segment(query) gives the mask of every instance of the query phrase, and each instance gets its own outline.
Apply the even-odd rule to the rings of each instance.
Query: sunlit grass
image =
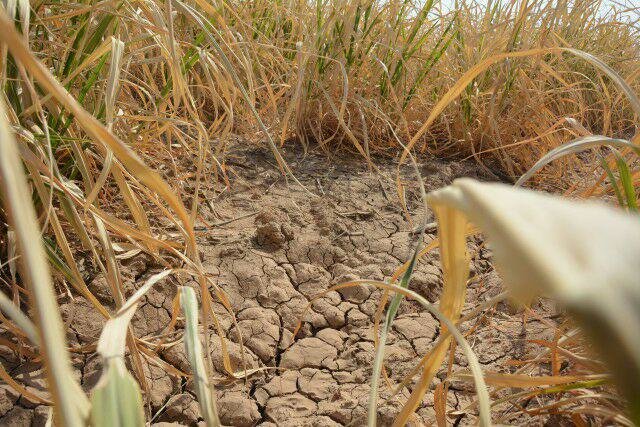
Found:
[[[100,424],[112,411],[123,414],[122,423],[140,423],[146,387],[141,359],[155,356],[155,349],[134,335],[128,324],[139,298],[167,274],[187,275],[196,279],[198,289],[180,288],[186,345],[204,418],[209,425],[218,424],[211,374],[208,334],[198,341],[198,318],[206,331],[219,325],[211,306],[215,298],[231,313],[225,294],[203,273],[193,228],[207,183],[229,185],[225,164],[226,142],[236,133],[256,142],[266,141],[286,179],[298,181],[280,153],[287,141],[332,152],[350,150],[375,170],[374,154],[405,161],[408,154],[473,157],[498,177],[520,184],[527,181],[574,196],[608,197],[632,213],[638,209],[637,127],[640,110],[640,38],[635,9],[602,13],[600,2],[500,1],[487,3],[463,0],[447,10],[437,1],[275,1],[231,2],[143,0],[52,2],[6,1],[0,14],[0,192],[1,264],[7,266],[7,283],[0,297],[3,325],[19,345],[32,350],[47,368],[48,396],[35,395],[16,382],[0,366],[0,376],[30,400],[53,404],[59,425]],[[63,327],[54,294],[54,283],[68,283],[73,294],[84,297],[108,322],[96,350],[104,358],[105,374],[90,400],[72,377]],[[467,206],[458,200],[457,211],[436,207],[445,286],[438,310],[430,306],[466,351],[455,325],[468,319],[461,317],[468,267],[464,246]],[[423,398],[453,343],[447,331],[413,371],[421,376],[395,423],[404,425]],[[182,268],[165,270],[149,279],[128,301],[123,296],[119,255],[144,252],[169,269],[178,260]],[[106,277],[115,312],[106,307],[88,288],[76,260],[82,251]],[[386,290],[377,316],[381,320],[389,291],[417,297],[409,290],[412,266],[430,249],[416,245],[415,257],[388,283],[372,283]],[[529,393],[559,393],[572,387],[556,377],[538,381],[487,374],[484,379],[489,386],[550,386]],[[398,293],[389,304],[374,370],[384,378],[384,336],[402,299]],[[479,392],[482,422],[487,423],[490,404],[481,376],[473,372]],[[374,375],[369,423],[375,424],[378,375]],[[168,182],[159,165],[194,184],[188,192],[179,178]],[[581,377],[576,382],[587,388],[601,386],[601,378]],[[244,378],[234,371],[224,347],[223,361],[230,379]],[[565,304],[586,323],[590,317],[571,301]],[[630,402],[635,388],[621,381]],[[125,348],[133,373],[124,368]]]

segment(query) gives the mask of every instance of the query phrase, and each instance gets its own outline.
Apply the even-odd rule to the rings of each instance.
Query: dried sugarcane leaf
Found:
[[[481,183],[467,178],[457,180],[450,186],[429,194],[431,205],[452,207],[462,212],[485,233],[492,248],[496,264],[512,294],[519,301],[526,302],[539,293],[556,299],[574,315],[606,361],[620,389],[628,399],[632,420],[640,422],[640,343],[636,334],[640,327],[640,279],[636,270],[640,256],[640,222],[637,216],[596,202],[577,201],[496,183]]]

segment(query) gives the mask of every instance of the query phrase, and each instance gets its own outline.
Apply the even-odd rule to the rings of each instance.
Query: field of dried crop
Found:
[[[125,426],[168,423],[215,426],[456,425],[633,425],[640,422],[640,348],[633,331],[640,323],[640,290],[635,262],[640,255],[640,222],[636,223],[640,132],[640,8],[594,0],[463,0],[444,5],[438,0],[287,1],[139,0],[6,0],[0,3],[0,404],[0,425]],[[573,201],[591,198],[608,207]]]

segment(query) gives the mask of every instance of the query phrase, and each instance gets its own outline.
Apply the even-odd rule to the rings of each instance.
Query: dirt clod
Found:
[[[218,409],[220,420],[223,425],[227,425],[241,427],[248,427],[254,425],[260,418],[260,414],[256,402],[239,392],[225,393],[218,401]]]
[[[195,399],[190,393],[183,393],[173,396],[168,400],[165,412],[160,416],[160,421],[171,422],[175,422],[186,425],[195,425],[200,417],[200,412],[197,401]]]

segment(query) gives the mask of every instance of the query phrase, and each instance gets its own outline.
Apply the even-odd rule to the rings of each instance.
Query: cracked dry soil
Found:
[[[202,213],[207,223],[225,223],[216,227],[199,226],[199,241],[204,266],[227,295],[237,318],[237,328],[220,304],[216,306],[234,368],[275,367],[231,384],[217,386],[219,412],[223,424],[237,426],[319,426],[358,425],[364,424],[374,350],[372,322],[382,291],[364,286],[329,292],[314,302],[308,312],[302,314],[310,298],[336,284],[359,278],[385,280],[410,256],[414,235],[399,206],[393,182],[396,163],[381,160],[378,173],[370,173],[358,161],[315,155],[290,154],[287,159],[299,179],[319,197],[311,197],[298,186],[284,183],[267,150],[251,148],[232,151],[228,161],[233,186],[208,204],[202,203]],[[469,339],[486,370],[508,372],[507,360],[524,358],[539,347],[529,339],[549,339],[550,327],[534,320],[523,324],[521,315],[514,315],[506,304],[500,304],[477,323],[464,325],[463,332],[475,327]],[[190,372],[181,341],[159,353],[164,364],[144,363],[150,390],[147,409],[153,423],[197,424],[201,421],[191,382],[175,374],[172,367]],[[391,384],[397,384],[434,342],[439,333],[439,323],[413,301],[403,301],[388,341],[385,364]],[[158,337],[169,323],[176,286],[172,280],[162,280],[145,296],[132,323],[137,337]],[[72,347],[94,345],[105,321],[82,297],[60,302]],[[468,289],[465,311],[502,291],[502,284],[488,261],[490,253],[478,238],[470,243],[473,279]],[[0,425],[45,425],[49,407],[34,403],[4,385],[0,385]],[[487,179],[473,163],[424,160],[419,167],[428,191],[450,183],[455,177],[466,176]],[[409,286],[432,302],[437,302],[442,285],[437,250],[421,260]],[[473,383],[452,382],[446,403],[450,422],[462,424],[475,422],[465,407],[474,400]],[[6,347],[0,346],[0,358],[15,379],[31,388],[44,390],[41,367],[24,363]],[[90,352],[73,354],[76,375],[87,392],[97,383],[101,367],[99,358]],[[124,276],[130,294],[157,270],[144,255],[125,261]],[[409,389],[390,399],[390,388],[381,384],[380,425],[390,424],[409,394]],[[408,185],[407,198],[413,216],[423,215],[412,169],[402,170]],[[211,330],[213,366],[222,377],[224,371],[219,336]],[[416,421],[427,423],[433,419],[433,393],[428,393],[417,413]],[[110,302],[104,278],[97,275],[89,288],[106,303]],[[545,319],[554,319],[554,308],[540,305],[536,309]],[[466,368],[465,357],[457,350],[453,370]],[[295,340],[292,333],[301,318],[304,324]],[[244,362],[238,341],[241,334],[245,345]],[[440,383],[447,373],[443,368],[434,383]],[[425,235],[425,244],[435,237],[433,230]]]

